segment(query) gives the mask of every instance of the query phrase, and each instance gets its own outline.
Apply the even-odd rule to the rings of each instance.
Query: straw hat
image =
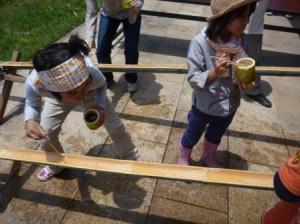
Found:
[[[211,6],[212,16],[208,17],[206,21],[210,22],[215,19],[224,15],[227,13],[232,11],[242,6],[255,2],[260,1],[258,0],[211,0]]]

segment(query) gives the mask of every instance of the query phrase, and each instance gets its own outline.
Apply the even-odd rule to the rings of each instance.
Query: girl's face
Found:
[[[235,19],[229,23],[227,25],[225,28],[227,32],[234,36],[240,36],[245,28],[249,21],[250,13],[250,7],[249,5],[242,16]]]
[[[77,103],[84,99],[88,92],[89,80],[89,79],[82,84],[76,88],[67,92],[61,92],[62,100],[68,103]]]

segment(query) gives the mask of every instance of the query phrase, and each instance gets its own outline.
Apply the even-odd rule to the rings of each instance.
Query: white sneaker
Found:
[[[137,91],[138,87],[138,83],[137,82],[133,83],[127,82],[127,88],[128,92],[133,93]]]

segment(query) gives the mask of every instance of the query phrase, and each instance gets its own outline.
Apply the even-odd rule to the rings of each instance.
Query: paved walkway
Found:
[[[195,223],[238,224],[242,223],[253,224],[259,223],[262,212],[278,200],[274,192],[241,188],[134,177],[125,175],[68,170],[46,183],[40,183],[36,177],[39,166],[29,164],[6,161],[0,161],[0,217],[1,223],[109,223]],[[258,171],[273,171],[300,147],[299,90],[300,78],[290,78],[276,77],[262,79],[266,95],[273,103],[273,107],[269,110],[243,97],[241,105],[227,134],[223,137],[218,156],[220,163],[229,168]],[[117,73],[117,85],[108,94],[134,139],[145,161],[175,164],[178,154],[178,142],[186,124],[187,113],[191,104],[191,89],[182,74],[158,74],[148,73],[139,75],[140,90],[131,97],[125,91],[125,83],[121,73]],[[140,63],[185,63],[187,50],[190,39],[204,27],[204,23],[156,17],[144,16],[142,27],[140,45]],[[82,122],[82,114],[79,109],[71,113],[64,124],[60,138],[67,153],[84,154],[116,158],[116,151],[111,148],[111,141],[105,130],[89,131]],[[0,126],[0,143],[6,145],[36,149],[38,144],[24,136],[23,121],[23,85],[15,83],[6,113],[7,121]],[[266,30],[264,38],[265,62],[270,64],[299,66],[300,41],[298,35],[271,31]],[[180,13],[194,15],[208,15],[208,7],[151,0],[146,0],[145,9]],[[123,63],[123,38],[119,39],[113,51],[113,63]],[[291,26],[285,17],[267,17],[267,23]],[[197,165],[202,149],[202,139],[193,152],[193,164]],[[299,18],[294,18],[293,25],[299,25]]]

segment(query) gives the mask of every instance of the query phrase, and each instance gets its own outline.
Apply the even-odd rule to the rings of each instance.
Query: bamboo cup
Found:
[[[131,8],[131,4],[132,0],[122,0],[121,5],[122,8],[125,9]]]
[[[103,116],[102,118],[98,110],[94,108],[87,109],[84,113],[83,117],[86,124],[89,129],[94,130],[100,127],[103,123]]]
[[[236,61],[236,73],[237,77],[240,81],[246,85],[252,84],[255,80],[255,60],[251,58],[247,57],[246,58],[242,58]]]

